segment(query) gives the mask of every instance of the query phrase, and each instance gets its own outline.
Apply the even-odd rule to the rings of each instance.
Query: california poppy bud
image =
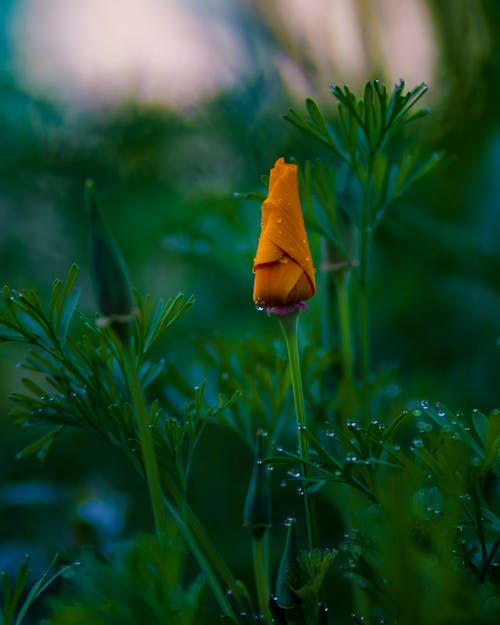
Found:
[[[263,449],[262,440],[267,434],[260,429],[257,433],[256,449],[254,460],[254,464],[244,509],[244,526],[249,528],[254,539],[259,540],[271,525],[271,501],[269,483],[269,472],[267,467],[263,462]]]
[[[290,586],[290,582],[298,574],[298,550],[296,532],[296,519],[291,517],[286,520],[287,533],[285,545],[279,567],[276,583],[276,592],[277,602],[280,607],[287,609],[293,608],[301,604],[300,598],[295,594]]]
[[[100,325],[111,325],[123,341],[128,340],[129,326],[133,318],[133,301],[125,264],[123,259],[104,223],[100,210],[96,202],[94,192],[94,184],[88,180],[85,185],[85,198],[87,209],[90,213],[91,235],[91,242],[90,257],[93,282],[100,312],[105,316]]]
[[[253,266],[255,276],[253,298],[257,308],[294,307],[315,294],[315,271],[307,238],[299,197],[297,165],[285,163],[284,158],[279,158],[270,172],[268,196],[262,205],[262,229]]]

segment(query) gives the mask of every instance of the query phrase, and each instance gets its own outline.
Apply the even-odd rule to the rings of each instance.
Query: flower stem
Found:
[[[336,278],[340,332],[341,340],[341,353],[343,373],[345,380],[352,387],[354,377],[353,372],[353,360],[352,337],[349,298],[350,269],[346,269]]]
[[[253,546],[254,571],[259,609],[264,618],[264,623],[271,625],[273,621],[269,607],[270,590],[269,571],[269,536],[267,530],[262,537],[252,540]]]
[[[167,522],[166,508],[176,523],[183,537],[205,575],[223,612],[228,616],[233,617],[233,611],[221,587],[210,562],[200,548],[191,528],[178,513],[173,505],[168,502],[163,496],[157,459],[152,438],[146,406],[142,389],[138,377],[133,355],[129,349],[127,363],[128,382],[138,426],[145,471],[153,513],[156,531],[158,535],[165,534]],[[184,513],[186,513],[186,502],[177,491],[177,503],[183,505]],[[189,521],[194,521],[190,516]]]
[[[278,318],[280,322],[284,335],[288,353],[290,373],[293,392],[300,454],[303,460],[302,465],[302,470],[305,510],[306,522],[309,550],[312,551],[317,545],[317,527],[314,502],[308,491],[311,475],[311,468],[309,462],[309,444],[304,432],[307,427],[307,423],[305,411],[297,333],[298,325],[298,310],[290,314]]]
[[[362,406],[364,423],[367,424],[370,417],[370,365],[369,332],[368,309],[366,289],[366,284],[360,288],[360,315],[361,353],[362,381]]]
[[[142,387],[138,375],[137,368],[133,353],[130,348],[125,348],[126,354],[127,376],[133,409],[135,413],[139,435],[145,473],[153,514],[156,533],[160,535],[166,532],[167,524],[167,519],[159,473],[158,464],[151,431],[149,425],[149,418]]]
[[[199,519],[186,501],[184,496],[166,468],[162,472],[162,479],[166,489],[180,510],[182,508],[183,516],[172,514],[177,523],[182,523],[182,533],[190,538],[188,545],[195,541],[199,545],[199,549],[192,551],[196,557],[200,554],[204,555],[203,561],[199,561],[200,567],[204,572],[212,588],[218,588],[217,592],[213,591],[216,597],[223,596],[217,576],[221,579],[231,593],[238,606],[243,609],[244,603],[241,597],[241,591],[231,572],[207,534],[205,529]],[[225,614],[230,614],[225,609],[224,604],[218,601]],[[174,507],[167,501],[166,505],[170,509]]]
[[[359,296],[360,318],[361,365],[362,387],[362,412],[365,425],[368,424],[370,417],[370,347],[369,324],[368,283],[368,267],[371,237],[369,197],[369,183],[365,192],[365,204],[363,208],[363,214],[361,232],[361,240],[359,278]]]
[[[188,547],[194,556],[201,570],[205,576],[208,584],[211,588],[215,598],[225,616],[236,623],[236,617],[226,595],[221,587],[210,563],[203,552],[188,524],[181,518],[173,504],[165,500],[168,509]]]

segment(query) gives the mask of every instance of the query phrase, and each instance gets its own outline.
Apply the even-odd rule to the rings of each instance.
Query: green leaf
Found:
[[[487,437],[489,426],[489,420],[484,414],[477,410],[472,410],[472,421],[476,432],[480,440],[485,443]]]
[[[17,606],[25,587],[29,570],[29,564],[31,559],[29,555],[26,555],[24,560],[21,565],[18,572],[12,595],[11,602],[13,607]]]
[[[484,441],[485,457],[484,465],[486,469],[489,467],[500,458],[500,410],[495,410],[489,414],[486,433]]]
[[[368,142],[370,151],[374,151],[378,138],[378,123],[376,113],[374,106],[373,95],[374,90],[371,82],[367,82],[364,89],[363,98],[364,127]]]
[[[29,378],[23,378],[22,383],[26,388],[38,398],[42,398],[46,395],[46,391],[31,379]]]
[[[53,284],[52,293],[50,302],[49,307],[49,317],[53,322],[57,317],[60,309],[60,305],[62,295],[63,287],[61,280],[56,279]]]
[[[339,158],[344,162],[348,162],[348,160],[334,132],[326,126],[323,121],[324,126],[318,126],[315,120],[311,121],[304,118],[298,113],[292,109],[289,109],[288,114],[284,115],[284,119],[315,138],[330,149]],[[317,120],[319,116],[323,117],[316,103],[311,100],[315,104],[308,104]]]
[[[0,620],[1,625],[9,625],[12,621],[13,612],[15,607],[13,604],[11,596],[11,590],[10,577],[7,571],[3,570],[0,573],[2,588],[2,609],[0,612],[0,617],[3,617],[1,621]]]
[[[21,625],[23,619],[26,613],[36,599],[59,577],[78,565],[77,562],[63,567],[53,575],[49,577],[51,571],[55,565],[60,555],[56,554],[47,570],[38,581],[34,584],[25,600],[23,605],[16,618],[14,625]]]
[[[42,460],[44,460],[56,437],[61,433],[65,426],[61,425],[34,442],[26,446],[20,451],[16,455],[17,458],[22,459],[35,454]]]
[[[325,135],[329,135],[324,117],[316,102],[311,98],[307,98],[305,103],[308,112],[312,120]]]
[[[78,276],[78,267],[73,263],[69,271],[61,293],[61,283],[57,281],[54,284],[54,288],[52,297],[52,301],[56,303],[56,325],[58,333],[58,337],[61,344],[65,343],[69,327],[79,299],[80,292],[74,288],[75,283]]]
[[[158,304],[149,323],[149,328],[145,338],[142,349],[143,355],[147,352],[153,344],[165,330],[182,316],[191,308],[195,301],[193,297],[184,302],[184,295],[180,293],[172,300],[168,300],[165,304],[161,299]]]

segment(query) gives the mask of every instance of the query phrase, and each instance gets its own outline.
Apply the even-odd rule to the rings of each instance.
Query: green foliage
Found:
[[[123,345],[121,337],[109,326],[91,322],[80,314],[79,320],[79,338],[61,341],[57,321],[64,318],[64,333],[68,330],[76,301],[73,286],[78,272],[72,267],[64,286],[56,280],[48,313],[36,293],[15,292],[4,287],[4,308],[0,312],[3,339],[23,342],[33,347],[22,366],[43,379],[23,378],[22,382],[27,392],[16,392],[11,396],[15,406],[13,413],[16,422],[26,427],[47,425],[53,428],[20,452],[20,458],[35,453],[43,459],[57,436],[69,425],[95,431],[111,443],[123,450],[138,470],[146,475],[150,487],[151,467],[156,464],[156,454],[162,470],[162,480],[174,502],[169,505],[169,512],[181,525],[181,534],[197,558],[224,610],[231,611],[199,546],[200,541],[206,549],[212,549],[203,529],[187,504],[185,498],[190,465],[195,448],[207,421],[214,418],[230,404],[220,395],[218,405],[210,406],[203,398],[204,383],[193,390],[193,398],[180,408],[178,417],[169,413],[158,398],[145,404],[142,396],[161,375],[164,363],[147,361],[150,350],[164,331],[189,310],[193,303],[192,297],[185,301],[182,294],[153,308],[150,297],[143,299],[136,293],[137,311],[130,347]],[[234,583],[222,560],[212,553],[215,565],[230,588]],[[153,507],[164,504],[158,499],[159,482],[150,492]],[[144,445],[144,425],[151,440],[151,448]],[[188,515],[190,526],[184,526],[183,518]]]
[[[317,302],[308,319],[309,343],[288,362],[283,344],[244,336],[239,342],[213,333],[194,339],[196,374],[204,366],[207,378],[195,387],[173,352],[168,361],[155,357],[165,333],[190,310],[194,300],[180,294],[165,302],[132,292],[114,251],[101,244],[106,236],[92,196],[88,195],[103,261],[100,309],[108,318],[90,319],[78,311],[77,268],[72,266],[65,281],[55,281],[48,306],[34,290],[19,292],[4,286],[0,314],[0,341],[25,344],[23,388],[12,395],[14,420],[28,429],[43,427],[42,435],[17,455],[43,458],[68,427],[88,429],[122,450],[146,481],[155,519],[156,536],[141,536],[125,548],[115,549],[107,561],[87,559],[53,603],[50,625],[162,622],[176,624],[226,622],[236,624],[318,625],[355,623],[405,625],[493,624],[499,608],[498,595],[500,447],[500,412],[456,414],[439,404],[415,403],[388,391],[395,385],[395,367],[371,365],[372,242],[387,208],[414,184],[444,161],[443,153],[422,156],[421,141],[408,141],[403,133],[428,112],[417,107],[427,88],[422,84],[405,94],[403,81],[391,92],[373,80],[358,99],[348,87],[331,89],[339,107],[331,122],[312,99],[306,100],[306,117],[290,109],[286,119],[331,151],[332,159],[307,160],[299,171],[305,217],[316,237],[313,244],[321,254]],[[215,518],[218,534],[212,541],[204,522],[213,510],[194,511],[191,500],[193,466],[208,424],[217,437],[223,428],[253,450],[257,433],[259,443],[252,464],[230,466],[231,480],[238,483],[243,524],[254,526],[254,570],[257,602],[248,576],[251,567],[239,542],[227,565],[223,540],[234,519]],[[45,575],[20,606],[27,568],[24,564],[13,587],[4,575],[3,624],[17,624],[32,601],[51,583]],[[291,514],[300,522],[289,521],[281,564],[272,543],[271,498],[275,520]],[[207,499],[214,511],[226,503],[225,478]],[[185,585],[186,548],[201,574]],[[224,467],[223,444],[200,459]],[[116,286],[124,310],[102,303]],[[272,490],[274,476],[281,474],[294,489]],[[127,341],[114,322],[126,312]],[[231,266],[233,248],[220,256]],[[227,223],[239,221],[224,207]],[[297,343],[296,325],[286,338]],[[298,419],[293,420],[292,390]],[[246,504],[244,479],[249,476]],[[179,535],[169,536],[175,523]]]
[[[50,425],[57,426],[20,452],[21,457],[35,453],[43,458],[54,440],[66,426],[84,427],[95,431],[122,448],[133,458],[137,459],[137,436],[132,416],[126,378],[126,360],[122,345],[113,331],[90,322],[81,315],[74,319],[78,292],[73,288],[77,277],[77,269],[73,265],[64,284],[56,279],[48,311],[34,292],[15,292],[5,286],[3,293],[4,310],[0,310],[1,339],[28,343],[32,348],[23,366],[34,377],[25,377],[22,381],[27,392],[16,392],[12,398],[15,404],[13,415],[17,422],[25,426]],[[147,360],[148,353],[163,332],[190,309],[194,301],[179,294],[172,300],[158,303],[153,310],[150,296],[143,299],[136,295],[137,315],[134,340],[137,347],[135,362],[143,388],[147,390],[161,374],[164,363]],[[197,424],[202,418],[202,397],[197,388],[193,405],[186,406],[187,414],[193,413]],[[157,428],[162,449],[169,450],[172,442],[167,431]],[[73,319],[81,332],[79,340],[67,339],[68,329]],[[154,424],[165,416],[158,404],[153,404]],[[189,428],[193,428],[193,423],[187,419]]]
[[[325,549],[322,553],[322,550],[316,549],[311,552],[301,551],[298,557],[298,566],[297,577],[290,579],[290,584],[295,590],[296,595],[307,605],[314,609],[327,573],[330,568],[334,563],[337,554],[336,550]]]
[[[9,574],[5,571],[1,571],[2,595],[2,602],[0,606],[0,625],[20,625],[25,621],[25,617],[32,604],[40,597],[55,580],[61,576],[68,574],[70,570],[74,569],[77,564],[66,565],[53,572],[59,557],[56,555],[48,568],[38,581],[34,583],[30,590],[26,592],[26,588],[29,571],[30,557],[28,554],[19,568],[17,575],[12,586]]]
[[[252,450],[254,446],[255,432],[259,429],[277,434],[282,430],[286,423],[286,407],[289,400],[290,382],[286,359],[283,353],[269,349],[267,345],[257,340],[244,340],[236,344],[228,344],[221,336],[214,341],[200,346],[200,353],[203,359],[213,371],[220,372],[217,384],[225,395],[239,400],[232,405],[230,411],[222,411],[218,413],[218,420],[240,437]]]
[[[113,625],[117,623],[134,625],[138,623],[164,623],[168,625],[189,625],[197,623],[209,623],[203,617],[202,609],[205,595],[203,580],[198,576],[188,584],[183,583],[185,550],[179,537],[174,535],[161,540],[144,535],[136,538],[132,543],[117,550],[104,562],[89,556],[80,563],[79,574],[73,576],[62,596],[52,602],[51,615],[47,622],[51,625],[73,625],[80,622],[89,625]]]
[[[422,158],[419,154],[419,146],[415,144],[405,148],[401,154],[392,155],[389,149],[391,142],[404,126],[427,115],[428,108],[414,109],[427,90],[427,86],[423,83],[404,94],[405,82],[400,80],[389,96],[386,87],[377,80],[366,83],[362,99],[357,99],[347,85],[343,87],[331,86],[332,95],[339,101],[336,124],[329,124],[315,101],[309,97],[306,101],[307,117],[291,109],[284,118],[328,147],[353,176],[359,186],[349,188],[354,200],[348,210],[351,217],[361,226],[361,216],[356,207],[356,196],[361,189],[362,194],[361,201],[367,214],[369,228],[376,228],[389,205],[419,179],[433,170],[443,161],[444,153],[437,153]],[[312,186],[324,190],[324,167],[319,164],[319,170]]]

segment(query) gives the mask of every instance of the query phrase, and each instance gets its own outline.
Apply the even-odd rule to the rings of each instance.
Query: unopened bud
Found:
[[[111,325],[124,342],[128,339],[130,324],[133,318],[133,301],[125,263],[109,232],[104,223],[101,212],[96,202],[93,181],[87,181],[85,185],[85,204],[90,216],[91,232],[91,245],[90,254],[92,278],[99,309],[104,316],[100,321],[100,325]]]
[[[290,585],[290,582],[296,574],[298,570],[298,550],[296,532],[296,519],[291,517],[286,520],[285,524],[287,527],[287,533],[285,545],[279,567],[276,585],[276,596],[278,605],[285,609],[292,609],[301,603],[300,599],[293,591]]]
[[[263,439],[266,435],[262,430],[258,430],[257,436],[253,469],[248,490],[244,508],[244,526],[248,527],[254,539],[260,539],[271,525],[271,501],[269,479],[269,472],[267,467],[263,462]]]

